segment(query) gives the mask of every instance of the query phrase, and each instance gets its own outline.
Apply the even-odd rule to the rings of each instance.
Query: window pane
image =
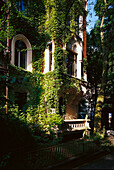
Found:
[[[22,12],[25,10],[25,2],[24,4],[23,0],[19,0],[17,3],[18,10]]]
[[[77,57],[73,52],[69,51],[67,52],[69,52],[66,60],[67,70],[67,74],[75,76],[77,75]]]
[[[73,68],[74,68],[73,64],[74,66],[74,55],[73,54],[69,52],[68,57],[66,63],[67,61],[67,74],[73,75],[74,73]]]
[[[19,67],[25,68],[26,70],[26,63],[24,62],[28,61],[26,59],[27,54],[26,56],[27,51],[26,50],[26,46],[24,42],[19,40],[17,42],[16,40],[15,49],[15,65]]]
[[[15,66],[18,66],[18,49],[15,49]]]
[[[52,63],[52,44],[50,44],[49,47],[49,71],[51,71]]]
[[[21,52],[20,55],[20,67],[25,68],[25,52]]]

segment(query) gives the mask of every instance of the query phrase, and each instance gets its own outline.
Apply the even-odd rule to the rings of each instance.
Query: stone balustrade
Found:
[[[84,130],[82,131],[91,129],[89,125],[90,119],[72,119],[70,120],[64,120],[64,123],[59,127],[57,131],[61,133],[67,131],[72,132],[70,131]]]
[[[89,125],[90,119],[89,120],[87,114],[85,118],[86,119],[69,119],[71,118],[68,119],[67,120],[65,115],[62,116],[64,120],[64,123],[58,127],[56,127],[55,131],[57,132],[70,131],[83,130],[87,130],[91,129]],[[52,109],[48,109],[47,112],[48,113],[54,113],[52,114],[56,113],[55,108],[50,108]]]
[[[64,120],[65,123],[67,127],[67,131],[71,131],[80,130],[90,129],[89,123],[90,119],[74,119],[70,120]]]

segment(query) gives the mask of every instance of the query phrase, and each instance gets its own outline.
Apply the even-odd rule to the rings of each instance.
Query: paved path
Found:
[[[86,163],[85,165],[74,168],[73,169],[73,170],[80,169],[114,169],[114,153],[110,154],[109,154],[97,160],[98,159],[91,161],[93,162]]]

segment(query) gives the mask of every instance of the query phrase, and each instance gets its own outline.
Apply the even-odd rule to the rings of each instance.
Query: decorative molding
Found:
[[[14,65],[15,65],[15,44],[17,40],[20,40],[24,42],[27,48],[27,71],[32,71],[32,63],[31,65],[32,59],[32,48],[30,43],[28,39],[22,34],[18,34],[14,37],[13,38],[11,44],[11,64]]]

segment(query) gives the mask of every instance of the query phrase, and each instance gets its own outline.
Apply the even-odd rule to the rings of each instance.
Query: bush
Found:
[[[27,110],[26,119],[28,124],[32,126],[31,127],[33,130],[35,134],[39,134],[41,132],[46,132],[44,133],[49,134],[53,136],[55,133],[58,127],[58,125],[62,124],[63,120],[59,114],[53,113],[46,113],[42,110],[38,110],[40,109],[32,106],[30,106]]]
[[[31,131],[26,124],[17,118],[13,119],[8,117],[9,116],[0,116],[0,131],[1,139],[0,150],[4,152],[11,151],[13,149],[17,149],[15,148],[21,147],[25,145],[30,145],[33,141],[33,139]]]
[[[105,137],[105,128],[104,126],[102,131],[98,131],[96,132],[91,136],[90,137],[91,140],[95,141],[95,143],[102,149],[106,149],[104,150],[110,151],[111,144],[110,141],[108,141]]]
[[[14,116],[15,114],[11,115],[0,115],[0,154],[1,158],[0,159],[0,167],[7,167],[7,165],[12,159],[12,158],[16,152],[20,150],[21,152],[26,146],[29,149],[34,143],[35,141],[33,137],[30,129],[25,122],[19,119],[18,117]]]

